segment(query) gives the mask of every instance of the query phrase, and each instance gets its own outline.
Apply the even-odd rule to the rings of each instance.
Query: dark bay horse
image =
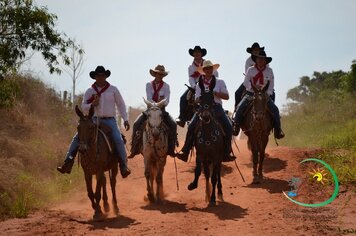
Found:
[[[145,113],[147,114],[147,119],[144,130],[143,135],[143,151],[142,151],[144,158],[145,174],[147,186],[147,196],[150,202],[151,203],[155,202],[159,203],[164,200],[163,183],[163,176],[164,168],[166,164],[167,153],[168,149],[168,133],[167,127],[163,121],[163,114],[162,109],[164,108],[166,100],[165,99],[157,103],[152,103],[144,99],[148,109]],[[154,187],[155,182],[156,184],[156,192],[155,194]]]
[[[95,211],[93,218],[98,220],[104,216],[101,210],[100,204],[101,196],[101,190],[103,195],[104,209],[106,213],[110,210],[106,188],[106,180],[104,172],[109,171],[110,182],[112,193],[112,202],[115,214],[117,215],[119,211],[117,204],[116,193],[115,189],[116,185],[116,178],[118,171],[118,158],[114,157],[114,153],[110,148],[114,146],[109,140],[104,133],[93,121],[92,117],[94,113],[94,108],[91,107],[88,115],[86,116],[81,112],[77,105],[75,108],[77,114],[80,118],[77,129],[79,138],[79,146],[80,162],[84,172],[88,196],[92,204],[92,207]],[[96,175],[96,184],[95,193],[93,192],[92,179],[92,175]]]
[[[198,111],[199,119],[196,132],[195,142],[197,165],[203,165],[204,173],[206,181],[206,201],[209,202],[209,206],[216,206],[216,194],[215,196],[216,186],[218,189],[218,196],[219,200],[223,201],[223,197],[221,179],[221,166],[224,153],[223,131],[221,126],[215,118],[213,109],[214,99],[213,91],[202,91],[200,99],[200,110]],[[198,181],[199,176],[196,171],[193,183]],[[209,178],[211,178],[211,184],[210,186]],[[196,168],[200,171],[199,166]]]
[[[267,103],[270,98],[266,92],[269,85],[269,81],[266,86],[262,89],[258,89],[255,85],[251,84],[254,92],[251,109],[247,112],[246,116],[243,120],[241,128],[244,130],[248,137],[248,148],[252,151],[253,165],[253,181],[252,183],[256,184],[261,182],[263,178],[263,163],[265,156],[265,150],[268,142],[268,138],[270,133],[272,129],[272,118],[270,113],[267,107]]]

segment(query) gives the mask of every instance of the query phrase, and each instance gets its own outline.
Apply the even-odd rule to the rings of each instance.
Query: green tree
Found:
[[[70,41],[66,36],[57,32],[54,28],[57,16],[48,12],[47,8],[35,6],[32,0],[0,0],[0,73],[5,73],[9,71],[16,71],[18,64],[17,62],[24,59],[29,49],[40,52],[47,63],[50,73],[60,73],[59,63],[58,58],[62,58],[65,64],[71,63],[65,53]]]

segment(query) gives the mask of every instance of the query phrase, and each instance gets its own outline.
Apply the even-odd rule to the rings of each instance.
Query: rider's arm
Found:
[[[146,92],[147,100],[151,102],[153,102],[152,98],[153,96],[153,91],[152,86],[150,82],[149,81],[146,85]]]
[[[214,91],[214,95],[221,99],[227,100],[229,99],[229,95],[225,82],[222,80],[218,80],[216,85],[217,89],[217,90]]]
[[[115,86],[114,95],[115,103],[117,107],[120,114],[124,121],[128,121],[127,113],[126,110],[126,106],[124,101],[119,91]]]
[[[87,89],[85,93],[82,101],[81,108],[82,109],[84,113],[88,113],[90,108],[91,104],[87,102],[93,95],[94,94],[92,89],[90,88],[88,89]]]
[[[267,93],[270,97],[273,93],[274,89],[274,76],[273,71],[270,67],[270,73],[268,74],[269,86],[267,92]]]

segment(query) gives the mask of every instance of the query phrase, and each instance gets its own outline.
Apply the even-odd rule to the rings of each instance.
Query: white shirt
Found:
[[[224,93],[228,95],[229,93],[227,89],[226,85],[224,81],[220,79],[216,79],[216,83],[214,88],[213,91],[216,92],[220,92]],[[201,90],[200,86],[196,86],[195,100],[201,96]],[[222,99],[214,95],[214,101],[217,103],[222,104]],[[209,87],[209,85],[203,83],[204,86],[207,90]]]
[[[261,85],[257,82],[259,86],[265,87],[264,86],[266,85],[267,81],[270,81],[269,86],[267,92],[268,95],[272,95],[274,88],[274,76],[272,68],[266,66],[265,70],[263,72],[263,84]],[[254,92],[251,85],[251,82],[253,82],[253,78],[258,72],[257,68],[253,66],[254,67],[249,67],[246,73],[244,82],[243,83],[247,91],[252,92]]]
[[[103,92],[100,97],[98,106],[95,107],[94,111],[94,115],[100,117],[116,117],[116,107],[117,107],[120,114],[124,121],[127,121],[126,105],[118,89],[114,86],[110,84],[106,91]],[[93,95],[97,94],[95,90],[91,87],[90,88],[86,90],[81,107],[84,112],[88,113],[91,105],[87,103],[87,100],[91,98]],[[97,87],[99,92],[100,92],[102,88]]]
[[[199,79],[199,75],[197,78],[192,77],[191,75],[192,75],[196,72],[198,67],[196,63],[195,64],[193,60],[192,66],[191,64],[188,68],[188,72],[189,80],[190,87],[195,88],[196,88],[196,85]],[[217,71],[214,71],[213,74],[216,78],[220,76],[219,75]],[[202,66],[202,63],[205,61],[203,60],[200,66]]]
[[[166,106],[168,105],[170,97],[170,88],[168,84],[164,82],[162,87],[158,93],[160,95],[158,95],[160,100],[162,99],[166,99]],[[153,99],[154,90],[152,84],[152,82],[148,82],[146,85],[146,92],[147,100],[151,102],[154,102]],[[158,84],[157,85],[158,87]]]

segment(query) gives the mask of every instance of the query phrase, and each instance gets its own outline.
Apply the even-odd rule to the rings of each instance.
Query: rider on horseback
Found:
[[[199,47],[201,46],[195,46],[194,49],[189,49],[189,54],[193,57],[194,57],[193,63],[188,68],[189,83],[191,88],[195,90],[196,86],[196,85],[201,74],[199,73],[197,69],[202,66],[204,61],[203,57],[207,54],[207,50],[204,48]],[[180,112],[179,116],[176,120],[177,125],[184,127],[186,122],[190,120],[189,113],[188,99],[186,99],[190,96],[194,96],[194,94],[189,94],[191,93],[189,89],[187,89],[183,94],[180,99]],[[214,70],[214,76],[218,78],[218,72]],[[192,110],[191,112],[193,114],[194,114]]]
[[[97,80],[85,93],[81,107],[82,107],[83,111],[88,112],[91,107],[95,107],[95,113],[93,118],[95,122],[98,118],[100,124],[107,126],[111,128],[111,137],[112,137],[116,152],[119,156],[120,172],[123,178],[126,178],[131,172],[127,166],[127,156],[123,140],[119,129],[118,128],[116,120],[116,107],[117,107],[123,119],[126,130],[129,130],[130,126],[127,117],[126,108],[125,103],[118,89],[105,80],[110,76],[111,72],[102,66],[98,66],[95,71],[91,71],[89,74],[91,78]],[[58,171],[62,173],[70,173],[74,162],[74,159],[78,151],[79,143],[78,133],[76,133],[73,138],[68,151],[63,165],[57,168]]]
[[[272,61],[272,57],[267,57],[265,51],[261,51],[256,55],[252,55],[252,59],[256,64],[248,69],[246,73],[245,79],[243,84],[247,91],[245,95],[241,101],[238,105],[234,120],[234,130],[233,134],[238,135],[241,124],[242,126],[243,115],[249,104],[252,99],[253,93],[251,83],[260,88],[264,87],[269,80],[269,86],[266,93],[272,98],[268,101],[267,105],[270,112],[272,113],[274,129],[274,134],[275,138],[280,139],[285,136],[281,128],[280,117],[278,108],[273,101],[272,97],[274,89],[274,77],[272,69],[267,65]]]
[[[214,99],[215,103],[214,106],[215,114],[217,119],[220,123],[225,133],[224,139],[224,143],[226,144],[224,156],[223,161],[231,161],[237,158],[231,154],[232,150],[231,148],[232,128],[228,118],[223,109],[222,104],[222,100],[228,100],[229,96],[227,88],[224,81],[216,78],[213,72],[217,70],[220,64],[213,64],[211,61],[207,60],[203,62],[203,66],[199,68],[199,73],[202,74],[199,78],[198,86],[196,87],[196,91],[195,98],[198,103],[199,99],[202,90],[213,90],[214,94]],[[186,162],[190,151],[193,146],[194,142],[194,135],[196,127],[198,123],[199,118],[197,114],[195,114],[188,128],[184,145],[180,153],[177,153],[176,156],[181,160]]]
[[[260,47],[258,43],[256,42],[252,44],[252,46],[247,48],[246,51],[246,52],[251,54],[252,55],[248,57],[245,63],[245,71],[244,76],[247,72],[248,68],[255,65],[255,63],[252,59],[253,54],[254,55],[258,55],[260,51],[264,51],[264,48],[266,47]],[[245,87],[242,82],[239,88],[235,91],[235,110],[236,110],[238,105],[242,99],[244,94],[246,93],[246,91]],[[271,97],[274,102],[275,100],[275,94],[273,90],[273,93]],[[265,67],[269,67],[268,63]]]
[[[162,80],[168,73],[163,65],[157,65],[155,69],[150,69],[150,74],[156,79],[146,84],[146,93],[148,101],[157,103],[166,98],[166,105],[168,105],[170,96],[170,88],[168,84]],[[147,116],[144,111],[135,121],[133,127],[132,142],[131,149],[131,153],[127,158],[132,158],[137,155],[141,153],[142,143],[143,124],[147,120]],[[167,125],[168,129],[168,152],[167,154],[174,157],[175,155],[175,145],[177,141],[177,125],[167,111],[163,110],[163,122]]]

